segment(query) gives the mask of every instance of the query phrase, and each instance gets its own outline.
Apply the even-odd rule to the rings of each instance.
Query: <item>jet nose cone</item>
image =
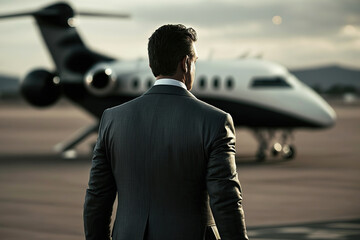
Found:
[[[336,122],[337,117],[336,113],[332,107],[326,103],[326,105],[321,107],[323,112],[320,123],[321,123],[322,127],[326,128],[334,126]]]
[[[316,125],[317,126],[321,128],[327,128],[331,127],[335,124],[336,120],[336,114],[333,108],[319,95],[314,91],[307,86],[303,84],[302,92],[302,96],[306,98],[308,102],[308,106],[313,106],[309,108],[306,111],[310,119],[314,120],[313,121]]]

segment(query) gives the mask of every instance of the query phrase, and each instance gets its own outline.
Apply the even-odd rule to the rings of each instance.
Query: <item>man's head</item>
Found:
[[[155,77],[159,78],[162,77],[172,77],[177,76],[177,80],[184,81],[188,89],[190,90],[195,76],[195,66],[194,64],[197,58],[197,52],[194,44],[197,39],[197,35],[195,30],[191,28],[187,28],[183,25],[179,24],[177,25],[164,25],[156,30],[149,39],[148,48],[149,64]]]

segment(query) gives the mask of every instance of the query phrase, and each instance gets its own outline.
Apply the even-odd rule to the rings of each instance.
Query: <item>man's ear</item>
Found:
[[[188,60],[189,58],[187,54],[183,59],[182,58],[181,65],[182,69],[185,73],[188,72],[189,69],[187,68],[189,67],[188,64]]]

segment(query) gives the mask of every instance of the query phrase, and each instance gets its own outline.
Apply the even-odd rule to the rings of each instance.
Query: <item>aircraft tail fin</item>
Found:
[[[99,61],[110,61],[114,59],[90,50],[84,43],[80,37],[75,27],[75,11],[66,3],[60,2],[61,3],[56,3],[36,11],[30,11],[0,16],[0,18],[6,18],[26,16],[32,15],[35,18],[41,33],[56,66],[56,71],[62,81],[68,81],[73,82],[80,79],[89,68]],[[128,18],[129,16],[125,14],[108,14],[85,12],[78,12],[76,14],[88,16],[117,17],[124,18]]]

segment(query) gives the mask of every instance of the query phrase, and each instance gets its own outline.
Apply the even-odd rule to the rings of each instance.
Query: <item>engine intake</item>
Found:
[[[46,70],[42,69],[37,69],[27,74],[23,81],[21,85],[21,93],[26,100],[31,104],[40,107],[44,107],[49,106],[55,103],[59,98],[61,94],[61,90],[60,81],[59,77],[52,73]]]
[[[113,92],[114,92],[116,84],[116,76],[110,68],[103,67],[99,67],[91,71],[86,75],[85,80],[85,85],[89,92],[95,95],[100,96],[107,96]]]

